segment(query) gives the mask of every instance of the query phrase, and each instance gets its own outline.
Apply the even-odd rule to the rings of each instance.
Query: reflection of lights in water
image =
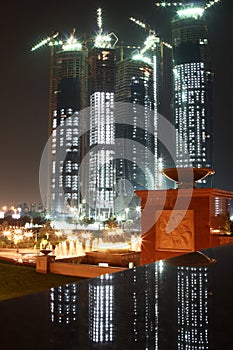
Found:
[[[164,263],[161,259],[158,263],[159,267],[159,272],[162,273],[164,268]]]
[[[71,321],[75,321],[77,319],[78,305],[78,287],[76,283],[72,284],[67,284],[63,286],[56,288],[50,288],[50,314],[52,323],[61,324],[70,324]]]
[[[112,283],[113,275],[102,275],[97,285],[93,284],[89,284],[89,336],[91,341],[95,343],[108,343],[113,342],[114,338],[113,329],[113,318],[114,320],[113,311],[114,291],[114,287]]]
[[[177,267],[177,302],[178,306],[177,310],[178,322],[178,350],[189,349],[208,349],[208,305],[207,301],[208,285],[208,268],[204,267],[191,267]]]

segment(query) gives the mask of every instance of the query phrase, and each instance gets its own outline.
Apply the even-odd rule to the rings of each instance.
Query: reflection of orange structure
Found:
[[[136,194],[141,198],[142,214],[142,235],[141,258],[141,264],[146,264],[156,260],[165,259],[178,255],[187,253],[226,243],[233,242],[233,237],[225,237],[228,232],[224,231],[222,223],[220,221],[218,226],[218,219],[224,217],[229,221],[229,207],[231,198],[233,198],[233,192],[225,191],[216,189],[194,188],[188,208],[181,205],[176,209],[174,209],[178,195],[183,198],[185,203],[186,197],[190,195],[190,191],[186,189],[155,190],[153,191],[136,191]],[[151,225],[147,224],[151,221]]]

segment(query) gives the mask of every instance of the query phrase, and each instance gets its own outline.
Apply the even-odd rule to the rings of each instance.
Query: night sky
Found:
[[[0,206],[28,202],[40,202],[39,183],[39,169],[40,159],[47,140],[48,130],[49,55],[49,48],[45,47],[38,52],[30,52],[32,46],[52,33],[57,31],[68,36],[75,26],[78,36],[85,33],[93,35],[96,29],[96,8],[100,6],[104,9],[104,28],[108,31],[112,31],[119,37],[119,41],[123,41],[127,44],[133,44],[142,45],[146,34],[127,19],[132,16],[148,21],[164,40],[170,41],[170,10],[156,8],[152,0],[137,1],[127,0],[112,1],[108,0],[98,1],[90,0],[51,1],[15,1],[7,2],[1,12],[0,30],[1,36],[0,76],[1,126],[0,149],[1,168],[0,181]],[[232,19],[233,5],[231,0],[222,0],[222,2],[211,8],[206,16],[209,32],[210,54],[214,75],[214,117],[215,123],[214,146],[214,168],[217,172],[214,176],[214,187],[233,191],[233,120],[232,105],[233,95],[232,91],[233,73],[232,34]],[[169,96],[165,101],[169,107],[171,101]]]

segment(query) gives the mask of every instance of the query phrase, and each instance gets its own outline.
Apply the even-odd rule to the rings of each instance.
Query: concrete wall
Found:
[[[81,264],[57,262],[51,262],[50,265],[50,272],[55,274],[59,274],[87,278],[94,278],[101,275],[106,274],[110,274],[112,273],[126,270],[125,268],[115,267],[106,267],[90,265],[85,264]]]

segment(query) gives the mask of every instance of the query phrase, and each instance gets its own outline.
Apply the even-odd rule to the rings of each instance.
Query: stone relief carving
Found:
[[[187,210],[184,216],[183,210],[177,210],[175,216],[173,216],[173,222],[170,222],[169,226],[169,220],[172,212],[174,214],[174,210],[163,210],[159,218],[156,223],[156,240],[155,238],[156,246],[156,250],[179,251],[188,251],[186,252],[194,251],[194,210]],[[180,222],[179,217],[183,217],[182,221],[176,226],[176,222]],[[170,227],[175,227],[175,229],[171,230]]]

